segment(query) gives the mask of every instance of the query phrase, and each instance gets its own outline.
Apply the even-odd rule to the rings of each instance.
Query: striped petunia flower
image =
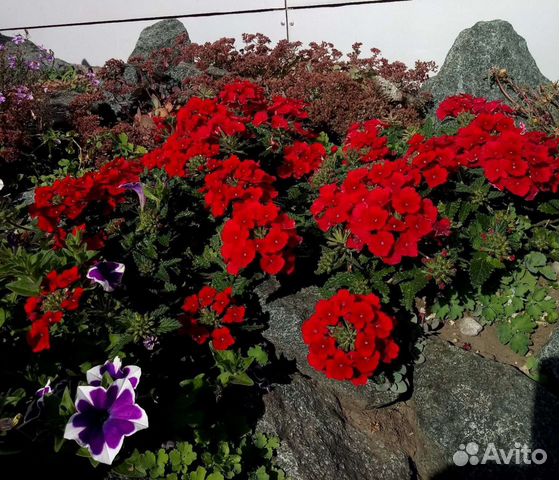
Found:
[[[86,376],[88,384],[94,386],[101,386],[103,376],[106,372],[113,380],[128,379],[132,385],[134,389],[137,387],[141,376],[141,368],[135,365],[133,365],[122,367],[122,361],[117,355],[113,361],[107,361],[105,364],[94,367],[90,369],[86,372]]]
[[[111,292],[115,290],[115,288],[119,286],[123,277],[125,269],[125,265],[121,263],[109,261],[104,261],[98,263],[87,271],[87,278],[101,285],[106,292]]]
[[[75,441],[82,447],[86,448],[94,460],[106,464],[111,464],[123,445],[124,437],[129,436],[149,426],[147,414],[136,402],[134,389],[130,381],[126,377],[116,381],[107,388],[100,386],[78,386],[75,402],[77,413],[71,416],[65,428],[64,438]]]

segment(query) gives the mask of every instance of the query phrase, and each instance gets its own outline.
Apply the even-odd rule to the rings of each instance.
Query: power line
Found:
[[[323,8],[337,8],[341,7],[383,3],[391,3],[411,0],[367,0],[352,2],[342,2],[334,4],[325,4],[303,5],[288,7],[288,2],[285,0],[285,7],[274,7],[257,9],[211,12],[161,16],[143,17],[123,19],[115,19],[92,21],[65,23],[41,25],[13,26],[15,27],[0,28],[0,32],[16,30],[27,30],[57,28],[80,26],[87,26],[109,24],[115,24],[145,21],[161,20],[177,18],[191,18],[212,17],[243,14],[253,14],[275,12],[286,12],[286,29],[288,30],[289,26],[287,14],[288,10],[305,10]]]

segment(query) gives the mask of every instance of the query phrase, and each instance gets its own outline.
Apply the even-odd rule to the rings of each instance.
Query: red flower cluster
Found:
[[[302,121],[308,119],[305,102],[278,96],[274,97],[271,104],[267,101],[263,88],[248,81],[237,81],[223,87],[219,95],[220,101],[239,115],[245,123],[252,123],[254,127],[268,126],[276,130],[283,130],[298,134],[304,137],[309,137],[314,135],[303,128]]]
[[[370,168],[362,168],[351,171],[342,185],[332,184],[322,187],[318,198],[310,208],[320,229],[326,231],[340,224],[351,233],[346,246],[360,251],[366,245],[372,254],[379,257],[386,263],[392,265],[400,263],[403,257],[418,257],[418,243],[426,237],[441,229],[437,222],[438,212],[431,200],[422,198],[412,186],[403,186],[407,183],[405,174],[393,172],[393,176],[402,179],[402,185],[394,185],[388,176],[383,184],[392,186],[378,186],[378,170],[386,166],[392,166],[397,162],[389,162]]]
[[[222,243],[222,255],[227,264],[227,272],[236,276],[241,270],[247,268],[260,254],[260,266],[263,271],[271,275],[282,273],[291,274],[294,270],[295,257],[292,251],[301,241],[295,230],[295,222],[286,214],[281,212],[279,208],[272,203],[263,204],[257,201],[248,200],[234,205],[232,218],[226,222],[221,235]]]
[[[342,381],[349,380],[356,385],[364,385],[378,368],[380,363],[390,363],[398,356],[399,347],[392,338],[394,319],[381,311],[379,298],[375,294],[363,295],[355,295],[346,290],[341,290],[328,300],[318,301],[315,312],[302,326],[303,338],[309,349],[308,361],[312,367],[326,374],[328,378]]]
[[[245,320],[245,306],[232,305],[232,289],[228,288],[221,293],[212,287],[204,286],[199,293],[185,298],[182,308],[186,313],[181,319],[184,333],[191,335],[194,341],[200,344],[204,344],[211,338],[215,350],[226,350],[236,342],[227,325],[243,324]]]
[[[70,177],[55,181],[52,186],[39,187],[35,191],[35,202],[30,208],[30,216],[38,218],[38,225],[40,229],[46,232],[55,234],[55,240],[64,239],[67,233],[72,227],[82,224],[86,211],[90,211],[95,207],[100,208],[100,213],[104,214],[113,210],[119,202],[123,201],[125,192],[120,186],[125,183],[138,181],[143,168],[139,163],[121,159],[117,159],[106,164],[97,171],[87,173],[81,177],[76,178]]]
[[[292,177],[300,180],[303,176],[311,174],[321,167],[323,161],[326,154],[326,150],[322,144],[316,143],[310,144],[303,142],[295,142],[294,144],[285,148],[284,153],[284,162],[277,171],[280,178],[287,178]]]
[[[355,153],[361,163],[374,163],[372,176],[376,178],[376,185],[392,188],[400,188],[404,185],[418,187],[424,182],[431,189],[444,185],[461,168],[482,168],[488,180],[497,188],[531,200],[540,192],[550,191],[556,193],[559,189],[559,140],[538,132],[527,132],[522,128],[516,127],[512,116],[514,110],[500,102],[477,98],[465,94],[449,98],[442,102],[437,112],[439,118],[455,117],[464,112],[471,113],[475,117],[469,125],[460,129],[455,136],[446,135],[426,139],[419,134],[410,138],[408,151],[402,159],[392,160],[395,156],[387,147],[388,139],[382,135],[382,122],[376,120],[354,125],[349,130],[343,150],[349,160]]]
[[[559,151],[559,139],[552,139],[539,132],[530,132],[523,134],[517,127],[504,132],[497,137],[491,137],[478,151],[479,165],[483,168],[486,178],[496,187],[501,190],[507,190],[516,195],[530,200],[534,199],[539,192],[550,191],[556,193],[559,189],[559,159],[557,155]]]
[[[500,113],[481,113],[469,125],[459,130],[455,136],[436,137],[426,140],[418,135],[411,139],[407,158],[420,173],[430,188],[434,188],[445,183],[460,168],[482,168],[488,181],[500,190],[506,190],[515,195],[531,200],[540,192],[551,191],[555,193],[559,190],[559,139],[551,138],[540,132],[527,132],[515,126],[513,119]]]
[[[84,291],[83,287],[70,287],[80,280],[77,266],[59,273],[52,271],[47,275],[45,284],[40,296],[29,297],[25,305],[25,311],[32,324],[27,336],[27,340],[34,353],[50,349],[50,326],[62,322],[64,312],[76,311]]]
[[[266,111],[267,105],[263,88],[248,81],[239,81],[225,85],[222,89],[219,95],[221,102],[236,111],[240,112],[249,119],[257,113]]]
[[[224,216],[232,202],[248,200],[267,202],[277,197],[278,193],[272,185],[276,178],[261,170],[257,162],[250,160],[241,161],[237,156],[231,156],[228,160],[211,162],[207,165],[213,172],[205,176],[205,185],[201,190],[205,194],[205,204],[215,218]]]
[[[364,163],[369,163],[391,158],[393,154],[388,147],[388,139],[380,135],[384,126],[381,121],[375,119],[362,123],[354,124],[349,128],[343,151],[347,154],[354,152],[359,153],[359,160]]]
[[[176,131],[168,137],[164,145],[144,156],[142,162],[148,169],[157,168],[164,168],[170,176],[184,177],[188,174],[187,167],[190,161],[197,156],[207,159],[217,159],[221,151],[220,141],[225,137],[242,137],[248,135],[247,126],[259,127],[266,126],[273,129],[297,134],[306,138],[310,136],[309,132],[303,128],[302,121],[309,117],[302,102],[281,97],[275,97],[270,105],[267,101],[262,88],[247,81],[239,81],[224,86],[218,97],[211,99],[191,98],[188,103],[178,111]]]
[[[245,132],[245,124],[224,105],[220,104],[217,99],[202,99],[194,96],[178,113],[176,131],[168,137],[164,145],[144,156],[141,161],[148,169],[157,168],[164,168],[170,176],[182,177],[186,175],[186,167],[192,158],[199,156],[214,158],[220,153],[220,146],[219,142],[222,136],[233,136]]]
[[[436,113],[438,119],[443,120],[448,117],[456,118],[463,113],[470,113],[474,115],[485,113],[491,114],[495,113],[508,114],[513,114],[514,112],[510,107],[499,101],[489,101],[484,98],[474,97],[468,94],[463,94],[455,96],[449,97],[442,102],[439,106]]]

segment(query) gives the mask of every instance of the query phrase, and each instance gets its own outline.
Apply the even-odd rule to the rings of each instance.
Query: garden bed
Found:
[[[434,65],[419,62],[414,70],[383,60],[377,50],[362,59],[358,44],[345,60],[330,44],[302,46],[282,41],[274,48],[264,36],[255,35],[238,52],[227,39],[200,47],[180,35],[173,48],[143,49],[141,56],[88,71],[53,63],[52,53],[41,50],[37,60],[29,60],[24,37],[15,37],[0,52],[0,157],[3,184],[0,193],[0,339],[0,449],[9,472],[67,471],[88,478],[247,479],[468,478],[472,469],[458,469],[461,444],[494,442],[504,446],[520,442],[549,452],[542,479],[557,467],[557,385],[554,342],[558,334],[557,268],[559,259],[559,139],[554,118],[541,105],[557,102],[558,88],[527,94],[511,104],[464,94],[449,97],[435,107],[420,89]],[[496,479],[512,473],[533,477],[531,470],[515,471],[492,464],[475,471]],[[511,79],[495,78],[503,91],[523,92]]]

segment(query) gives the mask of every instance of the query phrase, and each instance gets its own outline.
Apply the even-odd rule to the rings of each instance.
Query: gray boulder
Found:
[[[447,97],[461,93],[465,93],[488,98],[492,100],[504,100],[497,86],[492,86],[489,77],[489,73],[492,68],[506,69],[509,75],[517,82],[524,85],[535,87],[550,82],[547,78],[543,76],[529,51],[525,40],[514,29],[510,23],[502,20],[477,22],[473,27],[464,30],[459,34],[447,56],[438,74],[426,83],[425,89],[433,94],[435,104],[439,103]]]
[[[541,368],[544,373],[552,375],[555,381],[559,383],[559,329],[557,329],[551,337],[551,338],[541,351],[539,359]]]
[[[58,91],[48,96],[48,113],[47,120],[49,125],[54,128],[68,128],[72,123],[71,103],[81,94],[79,92],[69,91]]]
[[[258,430],[278,435],[281,439],[281,445],[278,451],[278,463],[286,472],[290,478],[301,480],[404,480],[414,478],[407,454],[383,435],[373,431],[364,412],[357,410],[348,411],[331,391],[318,382],[295,375],[290,384],[277,386],[273,391],[264,397],[265,413],[258,423]]]
[[[177,82],[182,84],[187,78],[197,77],[203,73],[193,64],[185,62],[180,62],[180,63],[172,67],[167,71],[167,75],[172,79]]]
[[[174,46],[177,39],[185,34],[188,43],[190,42],[187,31],[182,22],[176,19],[166,19],[158,22],[144,29],[141,33],[134,49],[128,60],[134,57],[140,57],[147,58],[153,52],[163,48],[170,48]]]
[[[512,367],[494,362],[438,341],[430,341],[425,351],[426,362],[415,369],[414,376],[414,391],[413,398],[419,429],[424,439],[425,447],[414,460],[420,474],[425,478],[525,478],[538,479],[553,478],[559,467],[559,398]],[[542,465],[515,463],[514,459],[508,464],[492,462],[480,465],[487,447],[491,444],[505,452],[526,445],[530,450],[543,449],[547,454],[547,461]],[[475,443],[478,449],[472,462],[462,466],[454,465],[468,459],[465,450],[469,443]],[[469,445],[469,451],[475,451],[475,446]]]

